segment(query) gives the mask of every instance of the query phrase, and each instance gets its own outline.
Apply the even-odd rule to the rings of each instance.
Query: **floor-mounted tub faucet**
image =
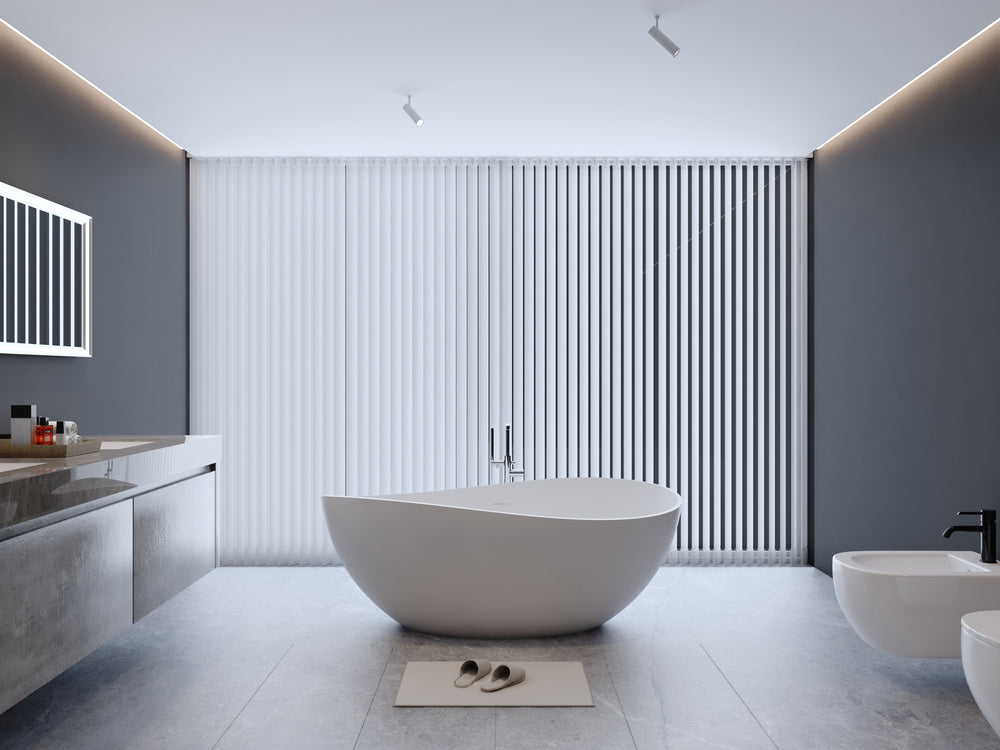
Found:
[[[515,470],[514,465],[514,461],[512,456],[511,441],[511,425],[507,424],[505,428],[506,436],[506,474],[509,481],[514,481],[514,476],[524,476],[524,470]]]
[[[514,481],[514,476],[524,476],[524,470],[516,470],[512,456],[511,443],[511,424],[505,425],[505,454],[503,460],[495,460],[494,440],[495,434],[494,428],[490,427],[489,440],[489,459],[491,464],[496,465],[501,465],[503,468],[503,483],[510,481]]]
[[[966,511],[958,512],[957,515],[979,515],[982,519],[982,524],[977,526],[956,525],[950,527],[943,532],[943,538],[949,538],[953,532],[975,532],[981,534],[981,561],[987,563],[996,563],[996,509],[984,509],[977,511]]]

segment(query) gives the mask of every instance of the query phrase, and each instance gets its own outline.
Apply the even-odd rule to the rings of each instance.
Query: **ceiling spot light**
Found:
[[[678,55],[680,51],[679,47],[659,29],[658,24],[660,15],[655,15],[655,25],[649,29],[648,33],[651,37],[674,57]]]
[[[424,121],[422,117],[415,111],[411,104],[411,96],[407,94],[407,102],[403,105],[403,109],[417,126],[422,126]]]

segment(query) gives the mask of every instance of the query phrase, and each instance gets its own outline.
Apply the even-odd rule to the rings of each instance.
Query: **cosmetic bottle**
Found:
[[[33,445],[49,445],[53,444],[53,427],[46,417],[38,417],[35,428]]]
[[[34,428],[36,424],[36,405],[11,405],[11,445],[29,445],[33,444]]]
[[[65,427],[66,423],[62,420],[57,420],[53,422],[53,443],[57,445],[67,445],[68,443]]]

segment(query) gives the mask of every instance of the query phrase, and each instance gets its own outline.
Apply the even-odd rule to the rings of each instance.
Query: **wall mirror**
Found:
[[[0,324],[0,353],[34,355],[91,357],[91,217],[4,183],[0,183],[0,228],[2,232],[2,277],[3,303]]]

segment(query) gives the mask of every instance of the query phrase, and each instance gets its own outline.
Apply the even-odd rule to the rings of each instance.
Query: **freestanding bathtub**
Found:
[[[635,481],[614,479],[550,479],[403,495],[367,497],[323,496],[329,534],[350,576],[374,603],[403,626],[424,633],[461,637],[537,637],[570,634],[597,627],[621,611],[643,590],[665,558],[677,528],[682,499],[666,487]]]

